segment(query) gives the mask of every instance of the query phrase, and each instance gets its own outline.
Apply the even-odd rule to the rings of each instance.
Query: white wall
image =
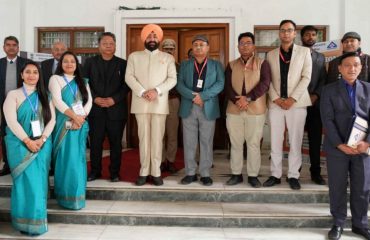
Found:
[[[338,39],[347,31],[358,31],[363,38],[362,47],[365,52],[370,53],[370,22],[368,18],[368,9],[370,9],[370,1],[366,0],[243,0],[151,0],[104,0],[65,0],[61,1],[53,0],[0,0],[0,20],[1,24],[0,31],[0,40],[11,34],[19,37],[22,50],[31,51],[36,51],[36,36],[35,31],[36,27],[75,26],[103,26],[108,31],[115,31],[115,16],[120,5],[135,8],[139,6],[153,7],[158,6],[164,9],[182,9],[187,11],[194,10],[200,10],[208,13],[218,9],[237,11],[241,12],[241,20],[235,28],[237,37],[240,31],[253,31],[253,25],[276,25],[283,19],[293,19],[298,25],[312,24],[329,25],[328,39]],[[146,17],[143,11],[135,11],[139,16]],[[1,50],[0,56],[4,56]]]

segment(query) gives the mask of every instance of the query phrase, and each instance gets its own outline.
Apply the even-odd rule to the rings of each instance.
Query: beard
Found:
[[[308,42],[310,41],[304,42],[302,40],[303,45],[306,47],[311,47],[317,42],[315,41]]]
[[[145,42],[145,45],[144,43],[146,49],[150,50],[148,51],[153,51],[159,48],[159,42],[151,41],[147,42]]]

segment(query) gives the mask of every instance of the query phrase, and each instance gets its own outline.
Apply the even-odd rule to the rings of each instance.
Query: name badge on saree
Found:
[[[41,125],[39,120],[33,120],[32,122],[31,120],[31,125],[33,139],[34,138],[40,137],[42,133],[41,129]]]
[[[203,80],[202,79],[198,79],[197,84],[197,88],[202,88],[203,84]]]
[[[83,107],[82,101],[78,101],[72,104],[72,108],[75,114],[81,116],[85,116],[86,114]]]

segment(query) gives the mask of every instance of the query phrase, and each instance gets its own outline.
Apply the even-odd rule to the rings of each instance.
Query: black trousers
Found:
[[[122,144],[121,144],[123,133],[124,127],[126,123],[126,119],[122,120],[110,120],[106,118],[102,118],[90,117],[88,121],[89,121],[90,130],[89,134],[90,138],[90,152],[91,170],[90,174],[100,175],[102,168],[102,158],[103,144],[105,136],[107,135],[109,140],[110,148],[110,164],[109,169],[111,177],[119,177],[119,173],[121,164]]]
[[[6,135],[5,130],[5,129],[7,125],[4,117],[2,117],[1,122],[1,127],[0,125],[1,131],[1,138],[2,152],[3,160],[4,164],[3,169],[9,168],[7,156],[6,147],[4,139],[5,135]],[[3,116],[4,116],[3,112],[2,115]]]
[[[307,107],[307,114],[305,126],[306,129],[308,134],[309,146],[309,153],[311,166],[310,168],[311,176],[315,176],[320,175],[321,171],[320,162],[320,156],[322,137],[322,124],[321,120],[320,111],[318,107],[316,106],[309,106],[311,107]]]

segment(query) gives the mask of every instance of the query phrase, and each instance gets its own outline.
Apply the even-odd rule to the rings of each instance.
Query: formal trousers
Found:
[[[352,218],[352,226],[360,228],[368,228],[368,211],[369,199],[370,177],[370,160],[359,155],[348,156],[340,156],[328,153],[326,156],[327,162],[328,180],[330,204],[330,211],[333,217],[333,224],[344,228],[347,215],[347,195],[348,177],[349,175],[350,195],[350,207]]]
[[[256,177],[258,176],[261,164],[261,156],[260,145],[263,133],[263,129],[266,117],[266,114],[257,115],[253,115],[249,114],[245,111],[243,111],[239,114],[233,114],[227,113],[226,124],[230,139],[231,145],[231,157],[230,161],[231,169],[232,174],[236,175],[240,175],[242,173],[243,163],[243,149],[244,142],[246,142],[247,148],[247,172],[249,177]]]
[[[317,176],[321,175],[320,157],[322,138],[322,125],[321,121],[320,110],[318,106],[309,106],[311,107],[307,107],[307,115],[306,120],[305,127],[307,131],[309,144],[309,149],[310,165],[311,163],[310,170],[311,176]]]
[[[269,108],[269,115],[271,139],[271,175],[275,177],[280,179],[282,175],[283,146],[285,127],[287,128],[289,139],[289,149],[290,147],[288,158],[288,178],[294,178],[298,179],[300,175],[299,170],[302,164],[302,154],[301,150],[304,132],[304,128],[307,112],[306,107],[298,108],[293,107],[288,110],[284,110],[280,108]]]
[[[172,98],[168,100],[169,104],[169,115],[167,115],[166,120],[165,131],[164,144],[162,160],[163,161],[167,159],[169,162],[174,163],[176,159],[176,155],[178,146],[178,132],[179,120],[178,113],[180,104],[180,100],[176,97],[177,98]]]
[[[213,142],[215,127],[215,120],[207,120],[202,107],[200,107],[197,105],[193,104],[190,115],[186,118],[182,118],[183,130],[184,151],[185,165],[185,170],[186,174],[191,176],[196,174],[197,167],[196,156],[197,147],[198,143],[198,138],[200,145],[200,153],[199,172],[202,177],[209,177],[211,168],[213,163]]]
[[[141,165],[140,172],[139,176],[146,176],[150,175],[154,177],[161,177],[160,165],[162,160],[163,140],[165,130],[166,114],[159,114],[145,113],[143,114],[135,114],[138,126],[139,147],[140,153],[140,161]]]

